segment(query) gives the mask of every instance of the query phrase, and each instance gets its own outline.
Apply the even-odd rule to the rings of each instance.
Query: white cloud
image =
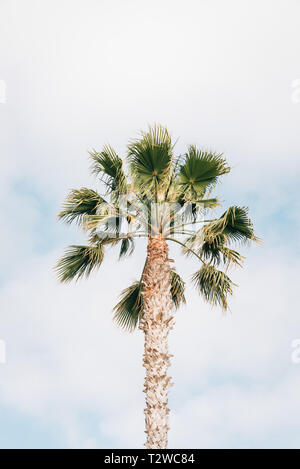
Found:
[[[281,383],[271,387],[265,387],[264,383],[260,382],[246,386],[237,386],[228,384],[215,387],[206,392],[200,393],[179,407],[172,420],[171,440],[174,447],[221,448],[267,448],[274,447],[299,448],[300,442],[298,437],[299,433],[299,373],[290,373]]]
[[[94,278],[76,285],[60,286],[50,273],[56,254],[43,259],[33,261],[12,281],[2,290],[1,338],[7,342],[7,364],[0,369],[2,383],[0,397],[2,404],[61,427],[70,446],[103,446],[102,439],[120,447],[143,447],[143,410],[144,406],[142,357],[143,345],[141,332],[131,335],[123,333],[112,324],[110,310],[121,288],[128,284],[128,271],[133,279],[142,266],[133,259],[118,265],[118,278],[114,272],[115,266],[108,261]],[[273,260],[263,251],[264,256],[253,252],[254,260],[240,276],[240,287],[232,304],[232,314],[224,318],[218,310],[211,310],[191,291],[188,296],[188,306],[177,313],[177,323],[171,337],[171,351],[175,354],[170,371],[176,383],[171,391],[170,402],[173,413],[170,446],[232,446],[259,440],[261,432],[265,443],[269,445],[275,432],[292,431],[297,428],[299,369],[291,360],[291,341],[299,335],[296,302],[298,265],[292,268],[283,262]],[[99,423],[94,435],[85,434],[80,424],[80,414],[92,413]],[[187,270],[184,261],[178,260],[178,270]]]

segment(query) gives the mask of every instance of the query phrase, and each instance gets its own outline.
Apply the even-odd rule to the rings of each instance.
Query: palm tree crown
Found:
[[[110,146],[105,146],[101,152],[91,151],[90,156],[92,163],[92,171],[102,182],[106,188],[104,196],[93,190],[86,188],[71,191],[58,217],[68,223],[76,222],[88,235],[88,245],[74,245],[69,247],[56,266],[60,281],[65,282],[87,276],[102,263],[106,249],[110,246],[120,245],[119,258],[132,254],[138,238],[158,237],[180,245],[185,256],[194,256],[199,262],[199,270],[193,275],[192,280],[204,300],[214,305],[220,305],[224,311],[228,308],[227,297],[231,295],[234,284],[227,275],[228,266],[235,265],[241,266],[244,258],[234,249],[234,245],[258,240],[254,234],[253,227],[246,207],[230,206],[219,218],[209,217],[209,213],[220,203],[216,198],[212,198],[211,193],[222,175],[231,171],[223,155],[200,150],[191,145],[185,154],[176,156],[171,138],[166,128],[156,125],[141,134],[139,138],[129,143],[126,164]],[[120,302],[114,307],[115,319],[120,326],[132,331],[143,317],[143,276],[121,293]],[[171,296],[176,309],[185,301],[184,291],[185,283],[174,269],[171,269]]]

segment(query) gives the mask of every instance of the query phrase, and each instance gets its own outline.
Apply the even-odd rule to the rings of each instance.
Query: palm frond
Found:
[[[131,173],[131,177],[136,187],[143,193],[157,193],[163,186],[166,190],[168,185],[173,163],[172,148],[171,138],[166,128],[156,125],[145,132],[141,132],[141,138],[132,141],[128,146],[128,159]]]
[[[190,146],[185,158],[184,163],[180,166],[179,175],[179,181],[187,199],[197,196],[204,196],[205,192],[216,184],[219,177],[224,174],[228,173],[230,170],[223,155],[199,150],[194,146]]]
[[[75,278],[79,279],[83,276],[88,277],[92,270],[100,266],[104,257],[104,245],[100,243],[98,245],[92,246],[73,245],[68,248],[62,258],[58,262],[56,266],[56,271],[61,282],[68,282]]]
[[[128,236],[126,236],[123,240],[122,238],[121,244],[119,256],[119,260],[120,259],[126,256],[130,256],[133,253],[134,249],[134,240],[132,237]]]
[[[110,192],[118,191],[118,194],[127,192],[127,187],[126,178],[123,169],[123,162],[121,158],[117,155],[113,148],[106,144],[101,152],[97,152],[94,150],[89,153],[92,160],[92,173],[99,176],[102,181],[106,184]]]
[[[218,266],[222,262],[226,265],[234,264],[241,267],[244,257],[236,251],[225,246],[224,243],[227,239],[223,236],[219,235],[212,239],[208,240],[210,241],[205,240],[198,251],[200,256],[204,261],[208,262],[213,265]]]
[[[130,332],[134,330],[138,323],[140,316],[142,313],[142,289],[143,285],[141,281],[135,281],[134,283],[122,291],[120,296],[120,300],[117,305],[113,309],[114,313],[114,319],[118,326]]]
[[[225,237],[229,243],[238,242],[244,244],[250,242],[250,241],[259,242],[259,240],[254,233],[253,225],[248,215],[248,208],[245,207],[231,206],[224,212],[220,218],[205,226],[205,238],[208,240],[214,240],[218,235]]]
[[[198,290],[201,295],[203,296],[204,300],[214,306],[219,305],[221,306],[223,310],[227,310],[228,306],[227,301],[227,297],[233,293],[232,289],[235,285],[225,273],[216,269],[213,265],[204,264],[199,271],[194,274],[192,278],[194,284]]]
[[[61,210],[58,215],[59,219],[60,219],[70,224],[75,220],[78,224],[82,224],[86,216],[93,215],[97,214],[97,210],[100,205],[105,203],[105,201],[96,191],[86,188],[82,188],[78,190],[73,189],[67,197],[65,202]]]
[[[185,294],[184,295],[185,289],[185,283],[180,276],[176,273],[174,269],[172,269],[171,272],[171,293],[173,302],[176,309],[178,309],[179,308],[181,304],[185,304],[186,303]]]
[[[114,313],[114,319],[120,327],[131,332],[135,329],[143,313],[143,300],[142,296],[143,284],[142,280],[136,281],[131,285],[122,291],[120,296],[120,300],[117,305],[113,309]],[[175,309],[178,309],[181,304],[186,302],[184,293],[185,287],[185,283],[177,273],[172,268],[171,273],[171,294]]]
[[[240,267],[244,266],[243,265],[243,262],[245,258],[238,252],[234,250],[224,246],[220,246],[220,251],[222,256],[222,260],[223,264],[227,265],[234,264]]]

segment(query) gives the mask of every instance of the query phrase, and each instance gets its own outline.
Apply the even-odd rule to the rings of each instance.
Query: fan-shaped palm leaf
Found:
[[[93,161],[92,166],[92,170],[93,174],[99,175],[101,180],[107,185],[109,192],[117,191],[118,194],[127,192],[127,185],[125,175],[123,169],[123,164],[122,160],[111,147],[108,145],[104,146],[103,150],[99,153],[94,150],[89,153],[91,158]]]
[[[246,207],[230,206],[218,220],[213,221],[204,227],[205,233],[205,238],[212,241],[216,236],[221,235],[230,243],[234,242],[245,243],[252,241],[259,242],[259,239],[254,234],[253,225],[248,215],[248,210]]]
[[[82,224],[84,220],[87,215],[95,215],[99,206],[105,203],[105,201],[96,191],[86,188],[82,188],[78,190],[73,189],[68,196],[61,210],[58,215],[59,219],[60,219],[68,223],[75,221],[79,224]]]
[[[220,176],[230,171],[230,169],[227,165],[225,158],[220,154],[212,153],[199,150],[194,146],[190,146],[185,158],[184,162],[181,166],[179,172],[179,180],[183,190],[184,190],[186,199],[192,198],[196,196],[203,196],[208,189],[215,185]]]
[[[129,331],[133,331],[136,327],[138,323],[140,316],[142,313],[142,282],[135,281],[132,285],[122,291],[120,296],[120,300],[113,310],[115,312],[114,319],[119,326]]]
[[[98,245],[92,246],[87,246],[73,245],[68,248],[62,258],[58,262],[56,268],[59,278],[61,282],[68,282],[75,278],[80,279],[84,274],[87,278],[92,270],[99,267],[103,261],[104,253],[104,245],[100,243]]]
[[[213,305],[219,305],[225,310],[228,308],[227,299],[228,294],[232,295],[232,287],[235,285],[225,273],[216,269],[214,266],[210,265],[204,264],[200,270],[193,275],[192,279],[199,292],[203,297],[206,301]]]
[[[213,242],[204,242],[201,247],[199,251],[199,255],[204,261],[208,261],[211,264],[217,266],[223,262],[223,264],[228,265],[232,263],[236,265],[241,266],[244,258],[236,251],[227,247],[222,244],[218,244],[215,239]]]
[[[148,132],[142,132],[142,137],[131,142],[128,147],[128,159],[131,173],[131,177],[135,185],[142,193],[155,194],[160,190],[162,185],[165,189],[169,183],[173,160],[172,153],[172,145],[171,138],[166,129],[160,126],[154,126],[153,128],[149,128]]]

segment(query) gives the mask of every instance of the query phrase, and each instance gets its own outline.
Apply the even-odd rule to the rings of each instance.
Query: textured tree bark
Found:
[[[145,332],[145,340],[143,362],[146,372],[144,393],[146,393],[145,424],[147,439],[145,446],[149,449],[164,449],[168,447],[169,414],[168,401],[168,390],[171,385],[171,378],[167,376],[171,356],[168,352],[168,335],[174,324],[172,313],[173,304],[171,295],[170,268],[170,261],[168,257],[168,245],[162,237],[149,237],[147,256],[143,277],[144,288],[143,293],[144,314],[139,327]]]

